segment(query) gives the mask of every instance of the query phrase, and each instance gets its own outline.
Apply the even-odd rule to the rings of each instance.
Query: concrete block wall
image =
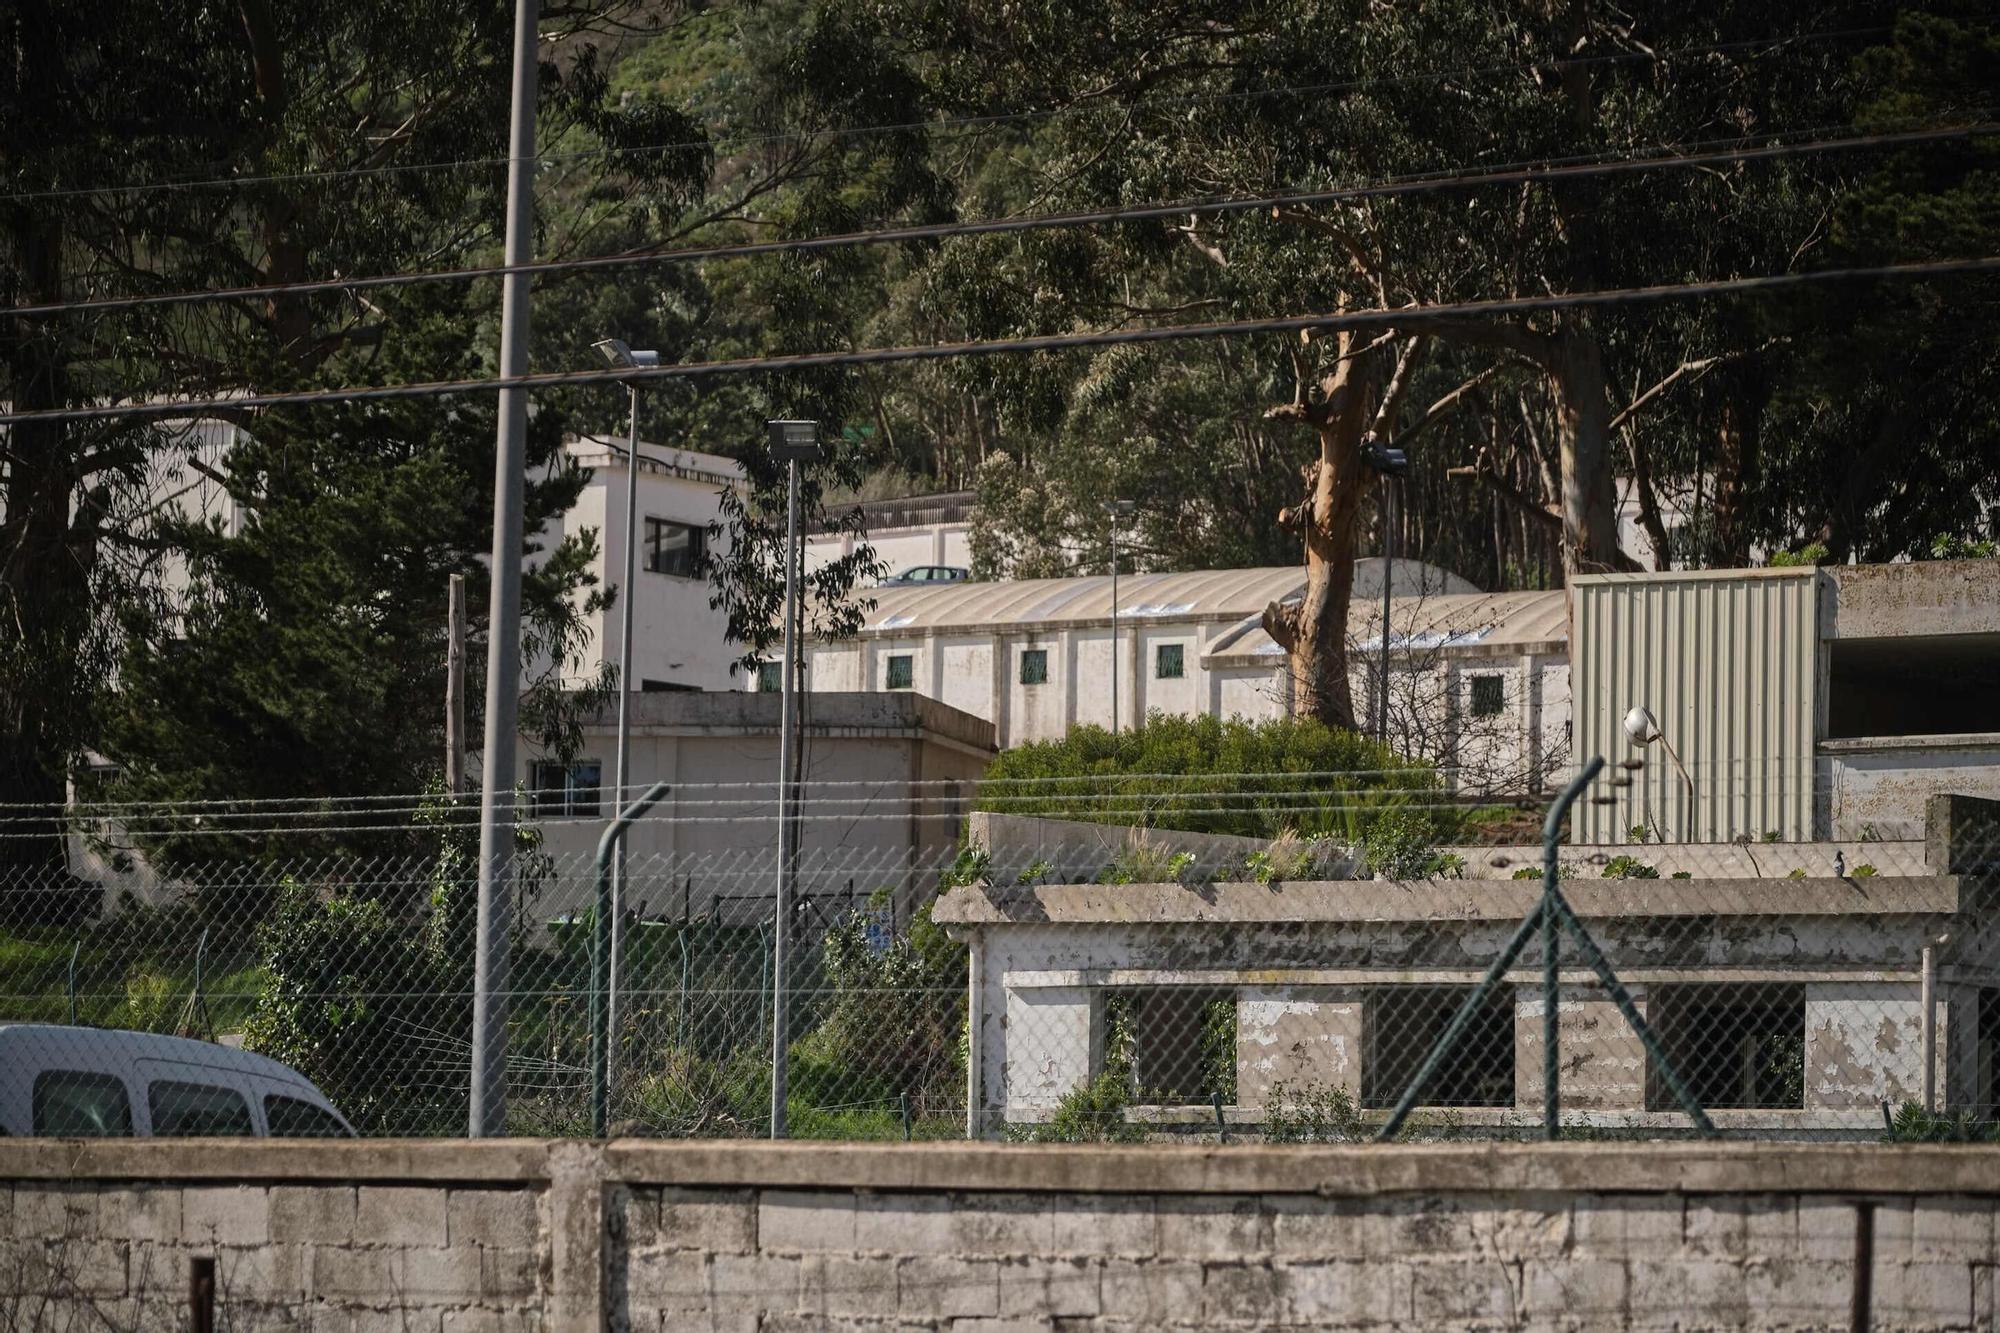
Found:
[[[2000,1247],[2000,1149],[1674,1143],[1275,1147],[478,1142],[79,1142],[0,1141],[0,1328],[144,1330],[182,1324],[189,1256],[216,1258],[222,1328],[454,1330],[925,1330],[941,1333],[1291,1327],[1487,1329],[1846,1329],[1860,1299],[1875,1330],[1994,1327]]]

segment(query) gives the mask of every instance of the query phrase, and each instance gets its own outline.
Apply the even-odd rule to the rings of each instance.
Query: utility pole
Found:
[[[499,1136],[506,1125],[507,994],[509,985],[514,768],[518,719],[521,575],[527,392],[517,385],[498,391],[491,591],[481,807],[478,913],[468,1137]],[[514,269],[532,259],[538,0],[516,0],[504,263]],[[499,372],[502,379],[523,376],[529,367],[530,278],[516,270],[504,275]]]
[[[1122,666],[1122,636],[1119,630],[1119,564],[1118,541],[1120,526],[1134,512],[1135,504],[1130,500],[1119,499],[1108,502],[1106,507],[1111,516],[1110,545],[1111,551],[1111,731],[1114,736],[1120,731],[1121,717],[1119,694],[1119,682]]]
[[[1371,430],[1363,439],[1361,447],[1364,462],[1379,475],[1381,483],[1381,516],[1384,555],[1379,675],[1376,728],[1378,738],[1385,747],[1389,744],[1389,706],[1391,655],[1391,608],[1395,547],[1395,488],[1397,480],[1408,473],[1407,451],[1382,444]]]
[[[797,832],[794,820],[797,798],[793,768],[798,739],[793,717],[797,673],[799,512],[800,502],[799,463],[822,458],[816,421],[770,421],[768,427],[772,457],[787,466],[787,531],[781,685],[778,872],[774,908],[772,991],[773,1029],[770,1131],[773,1140],[787,1137],[790,936],[792,923]]]
[[[453,573],[448,578],[448,621],[445,725],[446,733],[445,785],[453,801],[464,791],[466,757],[465,720],[466,587],[464,574]]]

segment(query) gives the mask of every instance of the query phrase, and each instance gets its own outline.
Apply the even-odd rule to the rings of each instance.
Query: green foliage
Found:
[[[1390,808],[1377,817],[1367,833],[1364,845],[1369,865],[1378,876],[1392,880],[1411,880],[1448,876],[1461,878],[1464,864],[1461,856],[1440,853],[1436,847],[1436,823],[1428,813],[1402,808]]]
[[[1276,839],[1288,826],[1304,837],[1332,834],[1353,841],[1383,811],[1439,788],[1432,769],[1401,758],[1370,740],[1308,720],[1278,719],[1258,723],[1154,713],[1142,725],[1113,734],[1094,726],[1075,728],[1065,739],[1020,745],[1002,753],[991,766],[977,798],[977,808],[1021,815],[1043,814],[1124,824],[1143,822],[1153,827]],[[1248,794],[1227,813],[1216,813],[1207,777],[1220,774],[1306,774],[1335,774],[1334,778],[1230,777],[1231,788]]]
[[[1630,855],[1619,855],[1608,860],[1602,871],[1602,878],[1611,879],[1659,879],[1658,870],[1652,865]]]
[[[963,1101],[965,1074],[960,1039],[964,1020],[955,999],[964,993],[968,951],[931,920],[929,904],[919,908],[886,948],[878,949],[866,938],[867,916],[857,912],[842,919],[829,931],[822,946],[825,986],[830,999],[825,1018],[812,1036],[819,1059],[842,1077],[862,1073],[885,1086],[889,1097],[909,1095],[915,1114],[922,1117]],[[832,1101],[852,1100],[852,1094],[834,1089]]]
[[[313,1081],[363,1133],[451,1133],[464,1124],[465,1063],[449,1053],[470,1026],[469,996],[443,986],[439,969],[419,940],[392,919],[380,901],[362,899],[338,890],[323,893],[289,878],[282,883],[276,908],[257,933],[269,981],[247,1026],[245,1046],[289,1065]]]
[[[1309,1083],[1297,1086],[1279,1082],[1271,1087],[1265,1102],[1264,1136],[1267,1142],[1281,1144],[1362,1142],[1373,1135],[1351,1093],[1344,1086]]]
[[[1768,566],[1775,568],[1808,567],[1825,563],[1830,555],[1824,542],[1811,542],[1796,550],[1779,550],[1772,552],[1767,562]]]
[[[1145,1140],[1144,1128],[1128,1122],[1124,1113],[1132,1098],[1127,1075],[1120,1071],[1108,1069],[1062,1097],[1048,1120],[1036,1125],[1009,1125],[1008,1138],[1024,1142],[1094,1142],[1133,1143]]]
[[[1787,879],[1802,879],[1807,878],[1807,871],[1802,867],[1794,867],[1787,875]]]
[[[1673,872],[1668,878],[1678,880],[1688,880],[1692,878],[1691,871],[1682,870]]]
[[[1884,1135],[1885,1141],[1895,1143],[2000,1143],[2000,1121],[1981,1119],[1969,1111],[1928,1113],[1918,1102],[1906,1101],[1896,1111]]]
[[[940,891],[957,887],[972,886],[986,883],[992,873],[992,858],[988,849],[978,843],[969,843],[960,849],[953,862],[940,873]]]
[[[1634,824],[1628,831],[1628,836],[1631,841],[1642,844],[1649,842],[1651,838],[1651,830],[1644,824]]]
[[[1226,1105],[1233,1104],[1237,1096],[1237,1075],[1238,1019],[1236,998],[1232,995],[1219,995],[1206,1002],[1202,1007],[1200,1037],[1201,1093]]]
[[[1516,881],[1537,880],[1544,878],[1544,869],[1537,867],[1523,866],[1515,869],[1509,878]]]
[[[1867,878],[1874,877],[1879,874],[1877,867],[1870,863],[1863,863],[1853,868],[1851,872],[1851,878]]]

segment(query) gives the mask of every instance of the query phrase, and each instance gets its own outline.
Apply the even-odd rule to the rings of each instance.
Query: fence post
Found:
[[[610,869],[611,854],[628,827],[669,790],[669,783],[658,782],[620,811],[601,834],[595,856],[596,893],[591,946],[591,1088],[592,1137],[605,1138],[608,1120],[611,1032],[609,1018],[608,966],[611,941],[612,911]]]
[[[1564,817],[1581,793],[1605,765],[1602,757],[1592,757],[1552,804],[1545,820],[1543,835],[1544,865],[1541,915],[1543,962],[1544,1119],[1546,1139],[1553,1141],[1560,1137],[1559,986],[1559,920],[1549,901],[1557,892],[1559,869],[1558,848]]]
[[[66,987],[67,995],[68,1024],[76,1027],[78,1014],[76,973],[81,943],[80,936],[74,943],[69,962]]]

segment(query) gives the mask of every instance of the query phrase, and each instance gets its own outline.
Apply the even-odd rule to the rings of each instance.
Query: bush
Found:
[[[1655,867],[1629,855],[1620,855],[1609,860],[1603,868],[1602,877],[1608,879],[1657,879],[1660,875]]]
[[[1279,1082],[1271,1087],[1265,1106],[1264,1137],[1269,1143],[1319,1143],[1364,1141],[1372,1135],[1351,1094],[1343,1087],[1310,1083],[1297,1088]]]
[[[1544,875],[1544,869],[1537,867],[1523,866],[1515,869],[1510,878],[1515,881],[1540,880]]]
[[[1332,834],[1357,843],[1382,810],[1441,787],[1435,772],[1355,733],[1329,728],[1312,719],[1276,719],[1257,723],[1154,713],[1141,725],[1114,735],[1095,726],[1075,728],[1065,739],[1021,745],[1002,753],[989,770],[977,797],[976,808],[1002,813],[1053,816],[1274,839],[1288,826],[1301,835]],[[1276,777],[1228,777],[1232,799],[1218,800],[1208,776],[1275,773]],[[1301,780],[1284,774],[1337,774],[1331,779]]]
[[[1039,1125],[1017,1125],[1008,1127],[1009,1139],[1026,1142],[1139,1142],[1145,1138],[1143,1127],[1129,1123],[1123,1114],[1131,1098],[1127,1074],[1110,1068],[1063,1097],[1049,1120]]]
[[[927,905],[914,912],[908,926],[881,949],[867,938],[868,916],[856,911],[830,929],[821,948],[829,1006],[822,1024],[798,1047],[857,1087],[865,1082],[867,1098],[895,1104],[901,1095],[909,1096],[915,1116],[931,1116],[941,1108],[964,1105],[963,1006],[967,972],[967,949],[934,923]],[[865,1099],[851,1089],[841,1090],[837,1100],[847,1102]]]
[[[1364,846],[1369,867],[1377,874],[1391,880],[1410,880],[1461,875],[1465,864],[1460,856],[1439,853],[1436,846],[1438,828],[1427,812],[1394,808],[1382,812],[1366,831]]]
[[[363,1133],[457,1132],[463,1125],[467,1064],[455,1053],[470,1025],[469,996],[448,986],[422,941],[390,920],[381,903],[335,893],[324,897],[288,878],[280,882],[275,909],[258,932],[268,983],[246,1028],[246,1047],[290,1065],[316,1084]]]

